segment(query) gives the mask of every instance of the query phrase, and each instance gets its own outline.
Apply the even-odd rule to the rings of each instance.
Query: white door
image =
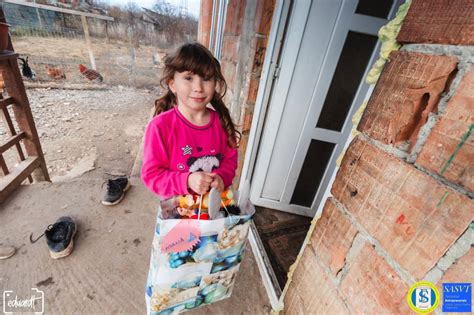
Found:
[[[283,44],[274,80],[271,86],[265,87],[272,89],[251,185],[251,199],[254,204],[265,207],[313,217],[335,168],[335,162],[342,150],[352,127],[351,116],[362,102],[369,88],[363,81],[366,73],[378,56],[377,32],[394,14],[399,3],[392,0],[298,0],[292,2],[285,32]]]

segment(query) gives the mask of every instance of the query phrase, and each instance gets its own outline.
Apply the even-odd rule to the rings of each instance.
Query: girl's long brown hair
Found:
[[[241,134],[237,131],[235,126],[231,119],[229,111],[222,100],[227,90],[227,85],[221,71],[220,63],[205,46],[198,43],[188,43],[179,47],[175,53],[165,58],[165,66],[160,83],[161,87],[167,90],[165,94],[155,101],[155,116],[174,107],[177,103],[176,97],[168,86],[169,82],[173,79],[176,72],[180,72],[189,71],[204,78],[215,78],[216,82],[216,90],[210,103],[219,115],[221,123],[228,137],[228,144],[232,147],[237,147],[240,139]]]

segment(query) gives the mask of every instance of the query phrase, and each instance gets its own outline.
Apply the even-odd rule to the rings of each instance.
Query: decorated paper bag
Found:
[[[186,219],[162,219],[162,209],[159,209],[156,223],[146,290],[147,309],[149,314],[176,314],[221,300],[230,297],[236,276],[240,266],[248,237],[250,220],[255,211],[248,199],[238,205],[241,211],[239,216],[227,213],[225,218],[210,220]],[[209,209],[210,213],[217,209]],[[217,202],[217,207],[223,203]]]

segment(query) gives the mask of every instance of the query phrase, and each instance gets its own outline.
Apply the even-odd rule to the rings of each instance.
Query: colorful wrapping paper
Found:
[[[166,253],[162,248],[162,243],[165,238],[178,224],[183,223],[181,219],[172,219],[164,220],[159,217],[161,212],[159,208],[155,227],[155,231],[152,247],[149,272],[146,287],[146,300],[148,314],[176,314],[221,300],[230,297],[247,242],[251,217],[255,213],[255,209],[248,199],[244,204],[239,206],[242,212],[240,216],[228,216],[224,218],[212,220],[192,220],[200,231],[199,242],[188,250]]]

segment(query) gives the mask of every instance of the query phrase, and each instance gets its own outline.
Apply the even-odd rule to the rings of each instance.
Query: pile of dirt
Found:
[[[151,109],[157,96],[157,91],[140,90],[118,86],[101,90],[72,90],[43,88],[27,90],[28,96],[48,168],[53,181],[61,181],[68,180],[87,172],[93,172],[95,177],[104,174],[128,174],[136,156]],[[10,149],[5,156],[10,167],[16,163],[16,150]],[[0,124],[0,140],[8,137],[4,126]]]

